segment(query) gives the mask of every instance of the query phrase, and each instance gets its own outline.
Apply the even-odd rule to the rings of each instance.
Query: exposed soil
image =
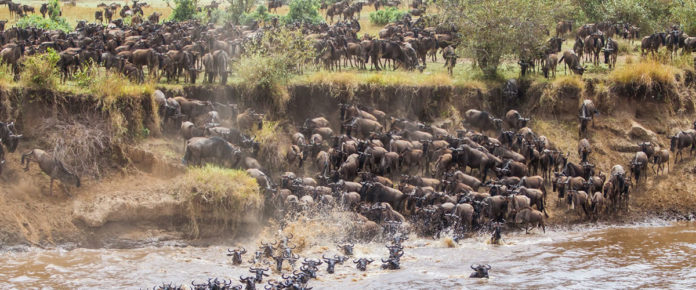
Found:
[[[20,168],[20,153],[36,147],[45,148],[52,130],[42,124],[51,120],[57,124],[81,124],[90,128],[103,128],[98,124],[108,122],[108,115],[100,112],[83,97],[67,97],[44,102],[22,102],[18,94],[33,94],[37,92],[3,92],[0,96],[0,118],[17,120],[18,127],[26,137],[16,152],[6,155],[7,163],[0,178],[0,244],[5,245],[29,244],[41,246],[72,243],[85,247],[131,247],[142,243],[186,239],[187,219],[184,202],[171,194],[171,186],[185,170],[181,163],[184,142],[176,133],[164,134],[165,137],[132,138],[123,142],[110,142],[94,156],[100,174],[81,172],[83,186],[79,188],[65,187],[56,182],[53,196],[48,194],[49,178],[34,164],[27,174]],[[288,88],[291,96],[286,116],[274,115],[287,127],[301,124],[306,118],[324,116],[337,124],[339,103],[348,101],[378,108],[394,116],[414,118],[436,123],[456,123],[460,113],[472,108],[482,108],[500,115],[510,108],[521,108],[522,113],[532,117],[531,127],[537,134],[548,136],[563,152],[570,152],[571,160],[577,160],[577,107],[583,97],[593,98],[600,106],[601,113],[590,132],[593,151],[590,160],[605,172],[615,164],[628,164],[640,141],[650,141],[669,147],[667,136],[677,130],[690,128],[694,117],[694,92],[690,85],[681,82],[670,101],[639,101],[629,96],[616,96],[610,99],[586,85],[584,89],[563,91],[557,96],[558,102],[551,111],[538,104],[544,88],[522,83],[520,96],[511,102],[502,98],[502,88],[491,88],[486,91],[477,88],[429,87],[378,87],[363,85],[356,88],[340,88],[325,86],[300,86]],[[621,213],[605,219],[623,221],[644,218],[649,215],[670,218],[688,217],[696,211],[696,160],[687,153],[685,160],[676,164],[671,160],[669,173],[657,177],[651,171],[647,181],[634,188],[629,213]],[[182,92],[166,91],[167,96],[177,95],[226,103],[242,103],[241,90],[233,87],[186,87]],[[583,222],[575,215],[567,211],[565,203],[559,205],[553,193],[549,193],[550,225]],[[629,133],[638,124],[655,135],[635,136]],[[233,236],[238,233],[217,232],[218,236]],[[251,104],[259,110],[267,110],[264,104]],[[144,108],[145,116],[152,114],[151,108]],[[42,132],[31,131],[42,127]]]

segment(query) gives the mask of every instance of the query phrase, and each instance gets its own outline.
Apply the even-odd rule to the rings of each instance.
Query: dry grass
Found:
[[[623,96],[644,98],[649,97],[655,99],[665,99],[665,94],[669,94],[673,92],[675,87],[675,75],[678,71],[674,67],[657,62],[648,60],[618,68],[610,73],[608,77],[613,91]]]
[[[10,66],[6,64],[2,63],[4,64],[0,64],[0,87],[2,88],[6,88],[11,86],[15,84],[14,77],[14,75]]]
[[[110,1],[89,0],[85,1],[79,1],[76,6],[67,5],[61,1],[62,15],[73,28],[76,25],[78,21],[83,20],[90,22],[94,22],[94,12],[97,11],[97,5],[102,2],[107,3],[111,3]],[[167,19],[171,13],[171,9],[166,7],[163,1],[156,1],[152,3],[154,1],[147,1],[152,6],[143,8],[145,18],[154,12],[158,12],[163,13],[159,20]],[[7,6],[0,7],[0,19],[7,19],[8,21],[6,28],[15,24],[19,18],[10,15]],[[34,7],[37,15],[41,15],[39,12],[40,5],[46,1],[31,1],[31,3],[23,3]],[[116,12],[113,19],[119,19],[120,15]],[[125,4],[125,1],[115,1],[118,3]]]
[[[174,194],[188,202],[188,214],[190,221],[188,232],[193,239],[201,236],[201,226],[206,225],[216,226],[214,230],[223,230],[234,232],[250,212],[261,212],[264,202],[256,180],[248,175],[244,170],[226,169],[210,165],[198,168],[190,168],[185,175],[174,184],[172,190]]]
[[[55,158],[62,161],[79,176],[88,176],[98,178],[102,176],[105,164],[103,159],[108,158],[108,154],[104,154],[111,148],[112,141],[110,129],[108,124],[99,117],[93,114],[83,114],[83,120],[78,121],[60,118],[50,118],[44,119],[37,128],[34,128],[32,134],[36,136],[42,136],[38,139],[42,142],[40,148],[52,149],[52,153]]]
[[[154,83],[137,84],[130,82],[127,78],[120,74],[114,74],[106,73],[104,74],[96,74],[94,82],[89,85],[88,90],[90,96],[96,99],[100,108],[110,116],[114,136],[118,138],[125,137],[133,137],[146,135],[145,125],[144,127],[145,116],[143,106],[147,104],[142,102],[146,100],[152,112],[152,118],[149,120],[154,124],[159,124],[157,112],[153,94],[155,89]]]
[[[321,70],[296,77],[292,81],[293,84],[307,84],[336,85],[354,87],[362,84],[366,84],[378,86],[451,86],[455,84],[452,78],[445,73],[422,73],[401,71],[361,72],[348,71],[344,72],[329,72]]]
[[[551,108],[558,103],[559,99],[564,96],[573,96],[578,95],[582,92],[584,85],[582,78],[579,76],[572,75],[568,76],[559,76],[545,87],[540,98],[540,106]]]
[[[264,121],[262,129],[253,131],[253,135],[260,144],[260,148],[258,154],[258,159],[265,167],[264,169],[268,172],[283,172],[287,164],[286,159],[287,152],[290,142],[288,135],[284,133],[280,124],[276,121]]]

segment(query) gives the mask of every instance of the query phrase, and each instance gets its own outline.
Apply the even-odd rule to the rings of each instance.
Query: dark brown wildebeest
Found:
[[[442,53],[444,60],[445,58],[445,62],[444,66],[448,69],[448,73],[451,77],[453,74],[453,70],[456,64],[457,60],[457,56],[455,52],[454,47],[451,45],[445,48]]]
[[[664,165],[666,162],[667,166],[667,170],[669,173],[669,151],[666,149],[662,149],[655,153],[653,157],[653,166],[652,168],[655,174],[658,174],[658,172],[663,173],[664,171]],[[658,168],[656,172],[655,168],[655,166],[656,164]]]
[[[150,48],[151,49],[137,49],[132,52],[131,61],[137,67],[142,71],[142,66],[148,66],[148,74],[152,76],[157,76],[157,70],[159,66],[159,58],[156,51]]]
[[[282,0],[268,0],[267,3],[267,7],[269,12],[277,12],[277,8],[282,7],[283,3]]]
[[[502,120],[495,118],[489,113],[485,111],[481,111],[473,109],[470,109],[465,112],[462,122],[465,126],[468,126],[480,131],[481,132],[485,132],[489,130],[495,130],[497,131],[502,130]]]
[[[528,121],[529,123],[529,118],[523,118],[520,113],[516,110],[509,110],[505,115],[504,120],[505,124],[511,129],[519,130],[520,129],[527,126]]]
[[[568,191],[567,199],[571,210],[575,210],[578,216],[582,216],[583,211],[586,217],[590,217],[590,200],[588,194],[584,191],[580,191],[572,189]]]
[[[584,51],[587,55],[586,54],[586,58],[591,59],[591,62],[595,65],[599,65],[599,58],[601,51],[604,46],[604,35],[598,33],[594,33],[584,38]]]
[[[176,102],[178,102],[181,108],[181,113],[187,116],[190,120],[194,120],[198,117],[207,113],[214,110],[213,105],[210,101],[189,100],[183,97],[175,97]]]
[[[20,68],[19,59],[23,56],[24,52],[24,47],[25,49],[24,43],[14,44],[16,43],[11,43],[3,46],[2,50],[0,50],[0,57],[3,62],[11,66],[14,74],[15,74],[15,79],[19,79]]]
[[[45,3],[41,4],[41,5],[39,10],[42,15],[43,18],[45,18],[48,11],[48,3]]]
[[[578,56],[575,52],[567,50],[565,50],[561,59],[557,62],[561,63],[565,60],[564,72],[567,74],[567,72],[566,68],[570,68],[571,72],[576,74],[581,75],[584,73],[585,69],[584,67],[580,66],[580,60]]]
[[[150,23],[155,24],[159,23],[159,20],[162,14],[158,12],[153,12],[149,17],[148,15],[148,20]]]
[[[190,165],[199,166],[205,163],[211,163],[231,167],[235,166],[240,160],[240,150],[236,148],[223,139],[215,136],[210,138],[202,137],[195,137],[188,140],[186,146],[184,158],[182,160],[185,165]]]
[[[96,11],[95,12],[94,14],[95,22],[98,21],[101,23],[103,23],[103,11],[98,11],[100,10]]]
[[[607,41],[605,48],[603,50],[605,58],[604,63],[609,65],[609,68],[612,69],[615,67],[618,55],[618,49],[619,51],[618,43],[610,37]]]
[[[654,55],[656,54],[658,49],[662,46],[666,44],[666,33],[662,32],[658,33],[655,33],[649,36],[644,37],[641,41],[641,54],[643,57],[646,53],[646,51],[650,52]]]
[[[544,77],[548,79],[549,77],[549,71],[551,72],[553,77],[555,78],[557,64],[558,62],[558,58],[556,54],[550,54],[545,57],[544,62],[542,67],[542,71],[544,75]]]
[[[566,21],[559,21],[556,26],[556,36],[558,37],[564,35],[564,34],[572,32],[573,28],[573,20],[569,21],[565,20]]]
[[[683,160],[683,156],[682,151],[684,148],[691,147],[690,152],[690,157],[694,147],[694,136],[696,132],[692,129],[685,131],[681,131],[673,136],[669,136],[670,142],[670,151],[675,154],[675,163],[677,162],[677,158],[679,157],[679,161]]]
[[[108,8],[104,8],[104,17],[109,24],[112,20],[114,12],[112,9],[107,7]]]
[[[647,180],[647,171],[649,160],[648,156],[645,152],[639,151],[635,155],[630,164],[630,169],[635,179],[637,185],[640,181],[641,175]]]
[[[22,155],[21,160],[22,165],[26,164],[24,171],[28,171],[30,162],[33,161],[39,164],[42,171],[50,177],[49,194],[52,195],[52,186],[55,179],[61,180],[61,183],[73,185],[77,187],[81,185],[79,177],[66,169],[62,162],[40,149],[34,149]]]
[[[33,14],[34,12],[35,14],[35,8],[31,6],[27,5],[23,5],[22,8],[22,9],[24,13],[24,14],[28,14],[29,12]]]
[[[79,66],[79,51],[66,50],[59,53],[59,59],[56,65],[58,66],[61,72],[61,83],[65,83],[65,82],[74,70],[76,70]]]

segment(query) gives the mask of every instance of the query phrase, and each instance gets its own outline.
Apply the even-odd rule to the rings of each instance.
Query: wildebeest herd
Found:
[[[61,54],[58,66],[64,81],[76,71],[91,63],[123,74],[135,81],[141,82],[145,79],[143,67],[147,67],[149,74],[157,78],[166,77],[167,81],[178,81],[183,77],[185,82],[195,83],[199,73],[204,72],[206,81],[213,82],[219,79],[222,84],[226,82],[232,61],[239,58],[244,51],[246,44],[262,38],[265,33],[278,29],[280,25],[277,18],[262,25],[256,22],[249,26],[203,24],[196,21],[159,23],[160,12],[144,17],[142,9],[147,3],[134,1],[130,7],[114,3],[110,5],[100,4],[95,16],[95,22],[107,21],[107,25],[79,21],[74,31],[68,33],[57,30],[45,30],[33,27],[27,28],[12,27],[5,30],[3,21],[1,42],[3,46],[0,54],[2,61],[12,67],[15,74],[19,74],[23,56],[46,52],[49,48]],[[456,40],[456,30],[450,26],[426,27],[422,20],[412,21],[409,15],[399,22],[387,25],[379,34],[379,40],[366,34],[359,40],[360,23],[350,17],[331,26],[325,23],[314,25],[304,23],[286,24],[286,28],[300,31],[313,42],[316,55],[315,63],[332,70],[349,64],[364,69],[369,61],[377,71],[388,64],[395,69],[401,67],[411,70],[426,65],[426,54],[435,59],[437,50],[454,44]],[[130,26],[125,24],[123,18],[112,19],[116,13],[131,20]],[[450,52],[442,54],[448,59],[457,58]],[[0,4],[14,5],[9,1]],[[217,9],[216,5],[206,9]],[[332,5],[343,5],[339,2]]]
[[[90,63],[121,73],[140,83],[144,80],[143,67],[148,67],[148,74],[159,79],[163,76],[169,81],[179,81],[183,75],[185,82],[195,83],[199,74],[204,71],[206,82],[226,82],[232,61],[241,57],[247,43],[261,39],[264,34],[277,29],[281,26],[277,18],[260,25],[257,21],[248,26],[203,24],[195,21],[159,23],[161,14],[157,12],[145,17],[142,10],[149,4],[133,0],[131,6],[114,3],[99,5],[94,17],[99,24],[79,21],[74,32],[50,31],[34,28],[11,28],[5,31],[2,21],[2,61],[11,66],[18,75],[23,55],[45,52],[49,47],[60,53],[59,68],[65,80],[75,71]],[[450,75],[457,62],[456,45],[462,37],[455,25],[445,23],[434,26],[422,17],[412,21],[412,16],[420,13],[408,13],[403,18],[388,24],[376,35],[363,34],[359,39],[360,24],[355,17],[362,9],[362,3],[344,0],[324,6],[329,23],[333,23],[333,15],[339,15],[343,20],[331,25],[325,23],[313,25],[305,23],[285,24],[286,29],[299,30],[313,43],[317,65],[333,71],[348,66],[366,69],[369,62],[372,69],[379,70],[389,66],[394,69],[423,70],[430,58],[434,63],[440,50]],[[557,24],[556,35],[538,47],[521,53],[519,62],[523,76],[528,69],[540,71],[546,76],[555,74],[557,64],[564,63],[564,69],[577,74],[584,73],[583,59],[597,65],[603,52],[604,62],[614,68],[620,47],[612,37],[619,36],[632,40],[639,36],[639,29],[634,25],[605,22],[584,25],[577,29],[574,48],[562,52],[563,36],[573,30],[573,21],[562,21]],[[696,38],[688,36],[675,26],[666,32],[655,33],[640,40],[642,51],[654,52],[662,45],[675,53],[679,47],[689,52],[696,48]],[[373,1],[367,3],[379,8],[383,6],[399,5],[400,1]],[[413,10],[425,10],[426,6],[420,1],[413,1]],[[279,7],[283,1],[268,1],[269,8]],[[16,11],[17,4],[3,0],[11,11]],[[208,13],[218,8],[217,2],[205,7]],[[124,24],[123,17],[131,19],[130,26]],[[40,10],[44,15],[47,9],[45,3]],[[120,15],[121,19],[113,19],[113,15]]]
[[[579,107],[579,141],[577,151],[578,162],[570,160],[570,152],[562,152],[545,136],[536,134],[528,126],[530,119],[511,109],[500,119],[487,112],[473,109],[465,112],[461,124],[439,126],[392,116],[377,109],[356,104],[341,103],[336,109],[338,117],[333,123],[324,117],[308,118],[291,133],[292,144],[287,144],[286,172],[271,172],[265,169],[258,154],[259,145],[250,134],[262,126],[264,116],[249,109],[242,111],[236,106],[178,98],[167,98],[158,91],[160,108],[168,122],[182,122],[181,134],[187,139],[184,162],[192,167],[208,163],[244,169],[258,181],[272,214],[284,220],[297,213],[336,208],[355,212],[365,231],[375,235],[380,230],[395,237],[411,231],[424,236],[438,236],[445,231],[452,233],[456,239],[465,237],[468,232],[493,228],[493,243],[501,239],[501,225],[520,226],[527,231],[535,227],[545,230],[544,220],[548,217],[547,192],[549,186],[558,196],[557,207],[563,209],[562,203],[580,218],[594,219],[629,210],[629,193],[647,175],[650,163],[659,170],[669,162],[669,151],[649,141],[638,144],[640,149],[628,164],[628,171],[618,164],[606,171],[598,170],[591,162],[592,147],[589,133],[599,112],[591,100],[584,100]],[[283,261],[293,262],[300,256],[293,256],[290,245],[274,250],[271,244],[263,244],[258,254],[274,260],[277,271],[281,273]],[[696,150],[696,130],[690,129],[671,136],[671,151],[680,156],[683,149]],[[399,269],[399,264],[390,248],[390,258],[382,261],[384,269]],[[473,277],[487,277],[488,265],[475,265]],[[359,258],[353,262],[363,271],[372,260]],[[247,251],[240,249],[230,252],[235,265],[242,263],[238,253]],[[333,266],[341,257],[324,258],[331,274]],[[282,276],[287,284],[300,278],[296,276]],[[221,108],[229,112],[224,115],[210,109]],[[300,269],[311,277],[310,265]],[[221,127],[220,123],[237,124],[231,128]],[[344,254],[349,257],[353,250],[344,247]]]
[[[226,108],[233,106],[228,115],[212,111],[213,103],[166,97],[162,94],[159,99],[165,120],[175,115],[191,121],[182,121],[181,133],[187,141],[184,162],[189,165],[212,163],[244,169],[257,180],[264,191],[269,206],[280,213],[292,213],[316,207],[340,207],[355,211],[378,225],[410,221],[413,228],[422,235],[436,235],[447,228],[459,233],[478,229],[491,221],[544,227],[543,219],[547,214],[547,184],[557,193],[559,203],[563,201],[589,218],[598,218],[610,212],[628,209],[629,188],[636,185],[646,174],[650,161],[659,169],[669,162],[669,151],[649,142],[640,143],[641,150],[629,164],[628,172],[619,164],[606,171],[599,170],[590,162],[592,150],[588,129],[599,113],[592,100],[584,100],[579,109],[579,127],[578,162],[571,161],[569,152],[562,152],[545,136],[536,134],[528,125],[529,120],[515,110],[509,110],[501,120],[487,112],[471,109],[462,114],[462,124],[441,126],[395,117],[377,109],[356,104],[342,104],[337,108],[340,119],[333,122],[324,117],[306,119],[291,135],[292,144],[287,147],[286,172],[269,172],[257,158],[259,144],[250,136],[263,120],[264,116],[249,109],[242,112],[236,106],[217,104]],[[671,137],[671,150],[679,156],[683,148],[694,148],[694,130],[688,130]],[[228,120],[227,124],[237,124],[236,128],[219,127],[221,120]]]

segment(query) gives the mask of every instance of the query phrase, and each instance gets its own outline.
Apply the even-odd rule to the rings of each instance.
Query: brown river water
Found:
[[[448,247],[448,239],[434,240],[411,237],[406,243],[400,271],[381,270],[378,258],[388,256],[383,243],[356,244],[355,251],[356,257],[367,257],[375,259],[366,272],[358,272],[350,261],[336,267],[336,274],[330,275],[325,272],[325,265],[321,265],[318,279],[310,281],[309,285],[315,289],[444,289],[503,288],[624,289],[629,288],[696,289],[696,222],[657,222],[630,226],[580,226],[569,230],[549,229],[545,234],[540,232],[504,234],[504,245],[490,245],[485,234],[461,241],[455,248]],[[209,277],[232,278],[249,275],[247,262],[241,267],[233,267],[225,254],[227,246],[213,246],[204,248],[160,245],[133,249],[43,249],[31,248],[20,251],[7,251],[0,253],[0,288],[112,288],[143,289],[164,283],[190,284],[193,279],[200,283]],[[492,265],[489,279],[469,279],[470,264],[483,263]],[[300,256],[318,258],[323,253],[334,255],[336,248],[332,243],[303,250]],[[244,257],[245,261],[249,259],[255,247],[250,243],[247,247],[250,251]]]

